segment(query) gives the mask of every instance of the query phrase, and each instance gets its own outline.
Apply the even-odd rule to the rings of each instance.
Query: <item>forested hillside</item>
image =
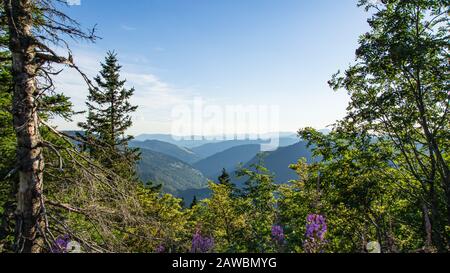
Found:
[[[285,147],[281,147],[275,151],[264,153],[255,157],[244,165],[244,167],[249,168],[253,165],[257,164],[261,162],[274,176],[275,183],[280,184],[286,183],[286,182],[297,179],[295,171],[291,170],[289,166],[296,163],[300,159],[305,159],[308,164],[311,164],[320,160],[320,157],[314,158],[311,147],[308,147],[308,143],[301,141],[296,144]]]
[[[138,165],[138,170],[140,179],[145,182],[148,181],[155,185],[161,184],[165,191],[176,195],[180,191],[191,189],[201,189],[207,187],[207,180],[200,171],[195,169],[186,163],[173,157],[168,156],[164,154],[144,149],[140,149],[141,155],[140,161]]]

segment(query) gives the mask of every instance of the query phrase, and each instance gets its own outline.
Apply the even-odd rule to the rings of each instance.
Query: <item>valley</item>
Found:
[[[250,140],[210,141],[206,140],[178,141],[169,135],[156,135],[149,134],[137,136],[135,140],[130,142],[130,147],[139,148],[141,152],[141,159],[138,165],[138,173],[143,181],[157,185],[161,184],[164,192],[172,194],[184,200],[185,205],[189,205],[195,197],[199,200],[209,197],[208,181],[216,182],[224,168],[230,175],[231,182],[242,188],[245,181],[236,177],[236,171],[240,168],[250,168],[262,160],[265,166],[273,175],[277,184],[287,183],[296,178],[296,173],[287,166],[297,162],[299,158],[304,158],[309,162],[313,162],[311,151],[304,142],[300,141],[294,133],[280,133],[280,147],[272,152],[261,152],[261,144],[266,143],[262,140]]]

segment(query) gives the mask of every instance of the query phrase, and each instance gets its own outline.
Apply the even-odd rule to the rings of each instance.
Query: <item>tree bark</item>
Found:
[[[17,197],[16,220],[16,242],[17,252],[34,253],[42,252],[43,242],[43,236],[42,232],[45,228],[44,222],[42,218],[42,195],[44,160],[42,152],[41,141],[39,130],[39,121],[37,111],[36,98],[38,91],[36,77],[37,66],[34,61],[35,57],[35,47],[33,43],[32,34],[33,21],[32,16],[32,0],[4,0],[4,5],[10,32],[10,50],[12,54],[12,72],[14,84],[13,111],[13,121],[17,139],[17,160],[19,176],[19,181]]]
[[[432,230],[431,221],[430,221],[428,208],[424,202],[423,206],[423,210],[424,224],[426,236],[425,241],[425,247],[427,250],[431,249],[432,245],[433,245],[432,240]]]

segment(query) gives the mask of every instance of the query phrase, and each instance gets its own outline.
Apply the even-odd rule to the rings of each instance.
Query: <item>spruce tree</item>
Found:
[[[96,84],[96,88],[90,88],[87,104],[88,110],[88,115],[85,123],[80,123],[79,126],[85,130],[84,137],[87,141],[87,147],[92,157],[99,161],[104,167],[112,170],[117,174],[125,178],[136,178],[135,163],[139,158],[139,154],[137,149],[128,148],[128,144],[134,137],[126,135],[126,131],[132,126],[131,113],[136,112],[137,106],[132,106],[129,101],[135,90],[134,88],[129,89],[125,88],[126,80],[120,80],[120,74],[121,66],[119,65],[116,53],[112,52],[108,52],[104,63],[100,63],[102,68],[99,75],[93,79]]]
[[[222,174],[218,177],[219,185],[225,185],[230,191],[230,197],[236,197],[240,194],[240,190],[237,188],[235,184],[231,182],[231,178],[225,168],[223,168],[222,173]]]
[[[221,184],[231,187],[232,185],[229,174],[227,172],[225,168],[222,170],[222,174],[218,177],[219,183],[220,184]]]
[[[197,205],[198,203],[197,196],[194,195],[193,200],[190,206],[191,209]]]

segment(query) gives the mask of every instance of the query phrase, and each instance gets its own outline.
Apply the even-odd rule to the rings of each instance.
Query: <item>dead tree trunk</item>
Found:
[[[35,57],[35,48],[32,37],[32,29],[33,25],[31,0],[3,0],[10,31],[10,50],[12,54],[12,72],[14,84],[13,113],[14,126],[17,137],[17,159],[19,178],[16,213],[16,246],[18,252],[37,253],[42,251],[43,243],[42,232],[45,227],[41,216],[42,208],[42,195],[44,160],[42,152],[36,101],[38,91],[36,78],[37,66],[34,61]]]

